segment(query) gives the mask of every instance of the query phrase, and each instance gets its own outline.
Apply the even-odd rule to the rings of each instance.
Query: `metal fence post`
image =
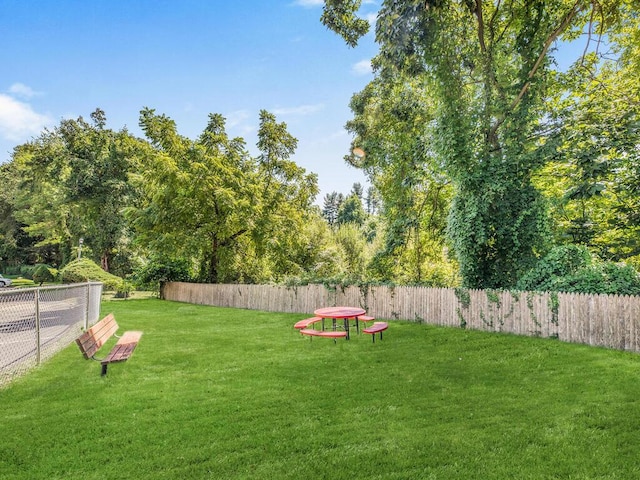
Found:
[[[40,320],[40,289],[36,289],[35,294],[35,319],[36,341],[36,364],[40,366],[41,358],[41,343]]]

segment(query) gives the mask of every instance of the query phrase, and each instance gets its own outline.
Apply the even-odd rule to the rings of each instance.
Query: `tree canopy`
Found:
[[[634,11],[639,2],[551,1],[510,1],[484,2],[480,0],[444,1],[405,0],[401,1],[384,1],[378,14],[375,33],[381,51],[373,61],[377,78],[353,102],[356,119],[350,124],[357,135],[353,146],[365,145],[366,159],[363,166],[376,180],[420,155],[419,165],[440,165],[454,188],[447,223],[448,240],[459,263],[464,286],[489,288],[513,286],[549,247],[550,233],[546,199],[533,182],[534,175],[552,159],[562,141],[558,130],[553,131],[549,99],[571,96],[572,92],[560,79],[554,64],[554,51],[561,41],[575,41],[584,33],[584,50],[591,53],[600,38],[611,33],[608,41],[617,42],[616,32],[628,28],[637,36]],[[326,0],[322,21],[352,45],[366,30],[357,15],[361,2],[352,0]],[[366,107],[400,97],[412,83],[417,86],[399,106],[411,110],[415,131],[406,141],[397,135],[398,109],[386,108],[394,123],[378,125],[369,133],[360,126],[367,121]],[[379,150],[372,139],[386,136],[399,140],[394,148],[388,145]],[[406,170],[404,179],[412,183],[415,174]],[[381,188],[381,194],[390,198],[391,192]],[[406,151],[395,154],[401,147],[408,147]],[[578,72],[584,79],[588,72]]]

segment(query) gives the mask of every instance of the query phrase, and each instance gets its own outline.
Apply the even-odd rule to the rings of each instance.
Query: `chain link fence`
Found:
[[[97,322],[99,318],[102,289],[102,283],[88,281],[88,283],[49,287],[5,290],[0,291],[0,387],[8,383],[14,378],[45,361],[74,341],[82,331]]]

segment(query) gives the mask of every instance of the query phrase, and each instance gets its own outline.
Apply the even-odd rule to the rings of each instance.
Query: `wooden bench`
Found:
[[[304,319],[299,321],[295,323],[294,328],[300,330],[300,329],[304,329],[308,327],[313,324],[320,322],[323,320],[321,317],[312,317],[310,318]]]
[[[347,331],[337,331],[329,330],[331,331],[326,331],[311,329],[301,329],[300,332],[302,335],[306,335],[312,337],[316,336],[328,338],[333,338],[335,344],[337,338],[343,337],[347,337]]]
[[[95,358],[95,355],[100,349],[118,330],[118,325],[113,314],[109,314],[78,337],[76,342],[85,358],[100,361],[102,366],[101,375],[106,375],[108,364],[113,363],[126,361],[132,354],[140,339],[143,332],[139,331],[127,331],[119,338],[116,344],[105,358],[101,359]]]
[[[375,335],[376,333],[380,333],[380,340],[382,340],[382,332],[388,328],[388,324],[385,322],[374,322],[374,324],[370,327],[366,328],[362,330],[363,333],[367,333],[372,335],[373,342],[375,343]]]

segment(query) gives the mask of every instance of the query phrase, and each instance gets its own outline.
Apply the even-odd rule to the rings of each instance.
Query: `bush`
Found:
[[[57,271],[45,264],[38,264],[32,271],[31,276],[33,281],[41,285],[45,282],[54,282]]]
[[[135,273],[134,277],[136,285],[140,288],[155,291],[159,291],[160,286],[160,282],[175,281],[190,281],[191,279],[189,264],[185,259],[177,259],[155,258]]]
[[[22,277],[17,277],[19,278],[13,279],[12,284],[13,287],[34,287],[35,283],[31,279],[27,279]]]
[[[123,288],[123,279],[104,271],[101,267],[94,262],[86,258],[83,258],[78,260],[74,260],[63,268],[60,273],[61,277],[63,283],[77,283],[91,281],[98,281],[104,283],[104,290],[118,290]]]
[[[615,294],[640,295],[640,276],[633,266],[602,261],[593,257],[585,247],[573,245],[555,247],[549,254],[538,262],[536,266],[520,279],[517,285],[517,289],[532,291],[550,291],[601,294]]]

